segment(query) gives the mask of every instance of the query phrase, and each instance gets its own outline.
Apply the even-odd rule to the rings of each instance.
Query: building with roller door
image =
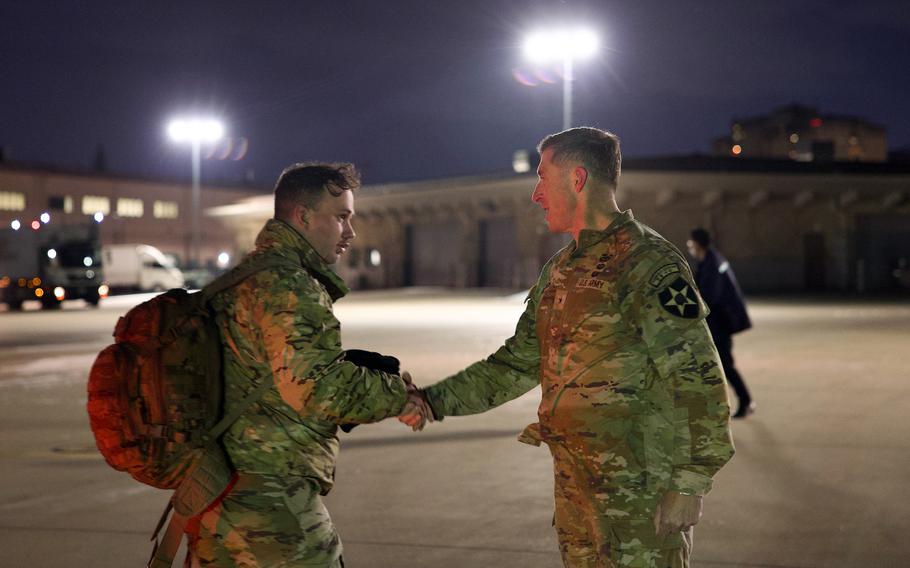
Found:
[[[698,156],[625,160],[617,198],[620,208],[633,210],[636,217],[653,227],[683,250],[690,230],[699,225],[713,232],[718,246],[733,264],[746,293],[877,292],[901,290],[910,257],[910,166],[905,164],[840,162],[819,163]],[[355,226],[358,236],[348,254],[340,260],[336,270],[355,289],[417,286],[527,288],[533,284],[543,263],[570,238],[548,233],[541,210],[529,200],[537,176],[514,173],[366,186],[357,194]],[[261,196],[208,211],[236,229],[238,249],[250,248],[259,229],[272,212],[271,196]]]

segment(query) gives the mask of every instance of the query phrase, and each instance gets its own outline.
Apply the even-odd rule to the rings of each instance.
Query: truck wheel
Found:
[[[16,300],[8,302],[8,306],[10,311],[21,311],[23,306],[23,301],[21,300]]]
[[[99,306],[100,300],[100,296],[93,296],[85,299],[85,300],[89,306],[96,308]]]
[[[41,299],[42,309],[49,310],[60,309],[62,305],[62,302],[53,297],[48,298],[46,297]]]

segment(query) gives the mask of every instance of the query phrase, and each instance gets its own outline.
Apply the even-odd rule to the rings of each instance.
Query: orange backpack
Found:
[[[136,480],[160,489],[175,489],[174,493],[152,536],[155,544],[148,566],[159,568],[171,566],[188,519],[201,513],[227,489],[233,473],[220,441],[221,435],[272,386],[271,377],[262,377],[260,384],[228,415],[224,416],[222,362],[222,345],[210,302],[219,293],[234,286],[259,271],[282,264],[277,258],[259,257],[232,269],[195,294],[175,288],[133,308],[118,321],[114,333],[115,343],[102,350],[93,364],[88,381],[88,412],[97,447],[111,467],[131,474]],[[172,508],[174,513],[160,544],[157,537]]]

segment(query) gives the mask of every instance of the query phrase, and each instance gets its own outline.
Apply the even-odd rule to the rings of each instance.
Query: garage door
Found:
[[[892,215],[858,215],[856,219],[857,287],[869,291],[887,291],[901,288],[900,266],[910,261],[910,215],[890,214]]]
[[[405,285],[424,286],[456,286],[464,270],[462,264],[462,232],[460,224],[456,221],[408,225],[405,234],[405,268],[404,281]]]
[[[508,288],[520,286],[520,263],[514,218],[504,218],[483,220],[479,222],[478,285],[482,287],[493,287]]]

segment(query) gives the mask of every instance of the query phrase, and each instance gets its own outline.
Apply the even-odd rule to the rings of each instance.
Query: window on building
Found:
[[[9,211],[21,211],[25,209],[25,196],[23,193],[15,192],[8,192],[0,191],[0,210]]]
[[[178,204],[176,202],[168,201],[154,201],[153,206],[153,214],[155,218],[166,219],[177,219],[179,212]]]
[[[117,203],[117,215],[121,217],[131,217],[135,218],[142,217],[143,213],[143,203],[141,199],[129,198],[118,198]]]
[[[93,215],[99,212],[106,215],[110,213],[110,202],[109,198],[101,196],[84,196],[82,199],[82,213],[88,215]]]
[[[73,200],[71,196],[50,196],[48,199],[48,208],[51,210],[61,211],[65,213],[72,213],[73,207]]]

